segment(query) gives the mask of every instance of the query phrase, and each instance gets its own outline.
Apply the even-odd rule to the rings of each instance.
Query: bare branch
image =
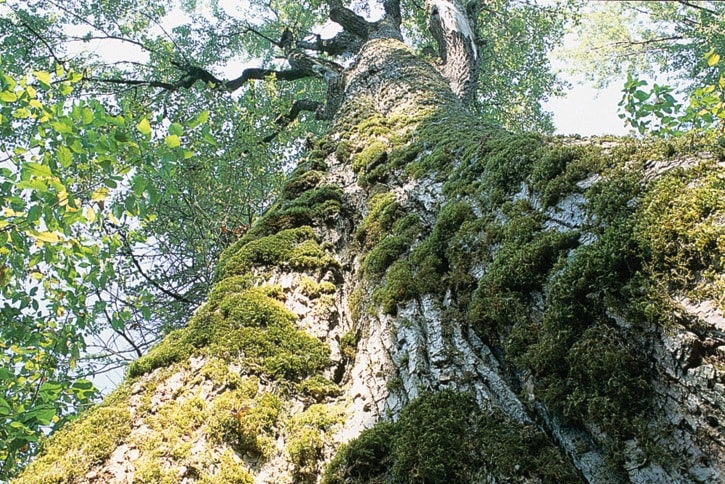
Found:
[[[278,116],[275,122],[279,127],[274,132],[263,139],[263,142],[267,143],[273,141],[283,129],[294,121],[302,111],[316,112],[316,118],[318,114],[323,112],[324,104],[320,102],[311,100],[296,100],[294,103],[288,114]]]
[[[684,0],[675,0],[679,3],[688,7],[707,12],[713,15],[718,15],[718,12],[708,8],[701,5],[696,4],[690,1]]]
[[[263,80],[268,77],[274,75],[279,80],[288,81],[292,81],[314,76],[314,74],[300,69],[294,69],[278,71],[277,70],[260,68],[248,68],[243,71],[242,75],[235,79],[223,83],[227,91],[232,92],[238,89],[248,81],[251,80]]]
[[[60,65],[65,65],[65,61],[61,60],[56,54],[52,46],[48,43],[46,39],[33,29],[30,25],[25,22],[21,22],[21,25],[27,29],[35,37],[42,43],[43,43],[55,61]]]
[[[386,14],[393,22],[396,27],[400,28],[401,23],[402,19],[401,13],[400,0],[384,0],[383,2],[384,10]]]
[[[332,56],[338,56],[347,53],[358,53],[363,43],[363,39],[344,30],[331,39],[323,39],[317,34],[315,41],[307,41],[303,40],[295,42],[297,47],[303,49],[326,53]]]
[[[351,10],[343,6],[341,0],[329,0],[329,4],[330,8],[329,17],[332,21],[343,27],[343,29],[366,40],[368,38],[371,26],[371,23]]]

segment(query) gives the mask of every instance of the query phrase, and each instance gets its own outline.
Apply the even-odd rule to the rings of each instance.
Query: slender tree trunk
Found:
[[[506,479],[536,482],[690,481],[716,479],[723,467],[723,416],[722,374],[705,349],[690,362],[695,342],[718,336],[709,329],[697,335],[675,324],[666,331],[619,302],[635,298],[633,286],[645,269],[628,216],[630,179],[613,175],[621,143],[566,146],[534,136],[513,136],[477,122],[435,67],[417,58],[399,39],[369,39],[343,77],[343,97],[332,128],[289,178],[282,198],[220,259],[217,281],[208,301],[186,325],[132,365],[128,380],[100,406],[54,436],[18,482],[318,482],[337,453],[324,478],[331,482],[387,482],[392,479],[426,482],[493,482]],[[619,186],[603,185],[605,171]],[[671,429],[677,414],[686,425]],[[622,210],[605,211],[615,201]]]

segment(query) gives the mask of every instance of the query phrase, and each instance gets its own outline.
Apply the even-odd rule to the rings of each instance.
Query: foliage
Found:
[[[695,130],[700,133],[718,128],[721,133],[725,130],[725,76],[720,60],[720,55],[712,49],[705,54],[705,59],[709,68],[704,73],[706,78],[715,77],[716,81],[712,84],[695,86],[690,95],[689,103],[686,107],[673,96],[674,88],[667,86],[653,85],[651,90],[646,91],[647,81],[635,78],[630,74],[623,90],[624,94],[619,106],[622,112],[618,115],[641,134],[650,134],[664,137],[684,134],[688,131]]]
[[[100,208],[125,177],[131,176],[152,143],[139,121],[122,108],[114,115],[96,101],[73,101],[68,97],[81,79],[77,73],[59,68],[53,73],[38,70],[27,76],[14,76],[3,68],[0,98],[0,129],[3,134],[2,150],[5,156],[0,169],[0,195],[2,199],[0,218],[0,271],[2,282],[2,309],[0,319],[1,362],[0,413],[3,423],[0,433],[0,475],[10,472],[33,450],[43,429],[62,425],[76,406],[86,404],[96,395],[92,385],[78,373],[77,363],[85,347],[84,337],[93,327],[94,294],[108,285],[115,273],[107,263],[122,244],[117,238],[99,236],[104,223],[117,223],[119,216],[126,212],[137,220],[143,218],[155,194],[138,186],[128,191],[117,210],[106,213]],[[181,155],[181,151],[167,146],[163,149],[172,160]]]
[[[575,25],[573,34],[578,41],[573,48],[561,50],[561,56],[573,70],[583,74],[601,86],[628,73],[636,78],[664,73],[675,76],[686,85],[700,86],[718,83],[716,74],[709,72],[705,54],[712,48],[721,53],[725,48],[725,5],[715,1],[691,2],[682,1],[646,2],[587,2],[582,11],[581,21]]]
[[[278,187],[298,132],[294,126],[271,144],[261,146],[258,135],[299,88],[309,89],[309,82],[294,87],[278,86],[272,79],[246,88],[238,99],[206,88],[160,94],[153,88],[118,89],[110,80],[141,75],[164,78],[179,70],[174,66],[186,55],[195,55],[200,62],[223,59],[219,44],[211,48],[197,36],[211,26],[202,20],[196,33],[182,28],[158,32],[170,8],[161,1],[140,7],[134,2],[48,2],[1,2],[0,129],[3,158],[0,162],[0,276],[2,291],[2,370],[0,390],[0,478],[10,473],[36,448],[39,435],[62,425],[72,413],[87,405],[96,395],[88,374],[115,368],[142,353],[197,306],[210,288],[216,259],[223,248],[236,240]],[[143,58],[112,62],[90,49],[79,51],[76,46],[99,41],[114,44],[132,56]]]

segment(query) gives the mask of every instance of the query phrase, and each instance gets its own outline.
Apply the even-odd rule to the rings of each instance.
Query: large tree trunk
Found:
[[[708,160],[682,157],[668,163],[643,163],[662,154],[624,141],[561,141],[511,135],[477,123],[436,68],[416,58],[399,40],[384,38],[368,41],[344,76],[344,97],[332,129],[288,179],[283,196],[247,234],[223,255],[210,299],[188,323],[131,366],[129,378],[110,398],[50,439],[43,452],[17,482],[316,482],[325,474],[329,482],[492,482],[501,481],[676,482],[717,480],[724,466],[723,327],[720,309],[706,302],[717,294],[703,291],[699,306],[680,293],[679,306],[663,289],[684,289],[691,280],[656,282],[665,265],[655,251],[678,249],[657,247],[659,220],[674,209],[656,189],[685,194],[713,182],[706,171],[691,168]],[[660,183],[674,166],[685,167],[676,174],[699,173],[684,183]],[[723,263],[703,259],[691,266],[707,281],[707,268]],[[722,219],[709,224],[722,238]]]

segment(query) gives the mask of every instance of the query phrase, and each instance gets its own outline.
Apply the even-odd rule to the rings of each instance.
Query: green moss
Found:
[[[173,484],[180,481],[181,477],[177,472],[162,468],[161,462],[157,459],[143,456],[134,463],[134,483],[145,484]]]
[[[337,145],[336,152],[335,150],[335,155],[338,161],[342,163],[347,163],[350,159],[352,150],[349,142],[345,140],[341,140]]]
[[[253,456],[269,457],[274,448],[274,435],[273,431],[279,417],[282,403],[278,396],[268,393],[264,393],[252,399],[249,394],[242,391],[229,391],[214,398],[206,431],[211,438],[220,443],[229,443],[237,452]]]
[[[396,423],[381,423],[361,434],[359,438],[342,447],[325,472],[323,483],[362,482],[459,482],[539,480],[546,482],[579,482],[575,471],[543,433],[532,426],[526,426],[507,418],[501,414],[482,412],[471,395],[445,391],[438,393],[425,393],[403,409]]]
[[[322,295],[334,294],[336,291],[336,287],[333,283],[325,281],[319,283],[308,277],[300,278],[299,287],[302,293],[310,299],[314,299],[318,298]]]
[[[66,425],[43,442],[39,454],[13,483],[44,484],[74,482],[80,480],[91,470],[92,466],[103,463],[123,440],[130,434],[132,421],[128,406],[129,386],[125,384],[118,389],[103,403],[87,411],[77,420]]]
[[[531,232],[530,240],[507,239],[500,248],[488,269],[483,284],[519,291],[525,291],[538,288],[544,283],[549,272],[568,251],[578,245],[579,232],[560,232],[548,230]]]
[[[443,191],[445,195],[454,196],[459,195],[473,195],[480,199],[484,207],[491,208],[505,201],[507,196],[519,191],[522,184],[531,172],[532,168],[540,153],[543,141],[540,136],[529,134],[515,134],[499,133],[488,130],[478,142],[469,135],[462,138],[471,140],[467,148],[469,154],[463,158],[463,162],[444,185]]]
[[[280,199],[268,210],[239,242],[235,244],[237,248],[261,237],[273,235],[285,230],[309,226],[321,226],[333,222],[342,209],[342,190],[337,185],[327,185],[317,186],[323,181],[323,173],[315,171],[308,171],[290,178],[288,193],[289,197]]]
[[[470,206],[463,202],[453,202],[442,207],[431,234],[411,252],[410,260],[415,270],[415,280],[419,293],[436,293],[447,285],[441,283],[449,279],[448,274],[455,274],[460,276],[469,272],[471,258],[469,253],[462,257],[457,250],[461,247],[454,241],[464,239],[472,231],[477,232],[476,218]]]
[[[234,389],[242,385],[243,379],[238,372],[232,371],[228,362],[220,358],[214,357],[210,357],[199,371],[198,376],[203,379],[211,380],[218,389],[220,387],[225,388]]]
[[[314,170],[310,170],[296,176],[292,176],[288,179],[283,188],[282,195],[283,199],[291,200],[305,192],[314,188],[323,180],[325,173],[321,171]]]
[[[311,227],[305,226],[299,228],[283,230],[276,234],[267,236],[241,244],[236,244],[226,251],[221,257],[217,271],[217,279],[222,280],[228,277],[245,274],[250,271],[252,267],[265,266],[281,266],[288,265],[294,268],[314,268],[335,265],[334,259],[324,251],[317,241],[317,237]]]
[[[385,313],[393,315],[397,314],[397,308],[399,304],[413,299],[418,294],[412,270],[408,261],[397,261],[390,267],[385,276],[385,281],[384,285],[374,290],[372,296],[372,300],[375,304],[380,305]]]
[[[356,173],[361,174],[375,168],[375,166],[386,162],[388,157],[387,150],[387,144],[381,141],[373,141],[368,145],[359,153],[352,156],[352,165],[353,169]]]
[[[207,303],[211,308],[216,308],[221,301],[229,294],[238,293],[251,288],[254,284],[254,277],[250,274],[242,274],[244,275],[231,276],[217,282],[213,286],[208,298]]]
[[[575,184],[591,174],[601,170],[602,157],[599,149],[591,146],[567,146],[560,144],[554,144],[543,147],[540,151],[540,155],[533,167],[531,175],[531,184],[540,196],[544,205],[553,206],[567,195],[580,192]]]
[[[340,339],[339,347],[341,352],[343,356],[351,360],[354,360],[357,350],[357,346],[359,339],[359,331],[352,330],[345,333]]]
[[[721,296],[725,287],[725,227],[722,223],[725,218],[725,171],[706,164],[689,170],[675,170],[656,182],[643,199],[636,228],[636,234],[648,248],[651,259],[651,269],[657,278],[666,281],[677,289],[687,291],[689,296],[694,300],[709,299],[720,302],[721,308],[725,310],[725,301]]]
[[[215,462],[213,466],[208,466],[215,470],[211,471],[205,468],[200,480],[201,484],[254,484],[254,476],[239,458],[231,450],[226,450],[219,458],[218,462]]]
[[[396,429],[395,425],[387,422],[381,422],[373,427],[362,432],[360,436],[348,443],[340,447],[336,455],[325,470],[322,480],[322,484],[365,483],[389,482],[384,476],[388,473],[391,466],[392,438]]]
[[[236,361],[244,368],[276,378],[284,378],[295,381],[315,373],[329,364],[329,349],[324,343],[295,327],[296,317],[277,300],[268,296],[268,291],[264,287],[249,289],[243,292],[230,294],[223,299],[218,312],[201,311],[192,319],[187,327],[172,333],[146,355],[133,363],[129,371],[132,377],[169,364],[185,360],[190,356],[201,352],[230,361]]]
[[[404,211],[398,202],[397,202],[393,193],[388,192],[375,195],[369,200],[369,212],[360,225],[355,234],[355,238],[358,242],[363,250],[368,250],[376,246],[385,235],[391,233],[395,222],[404,215]]]
[[[147,482],[154,482],[157,470],[161,470],[158,466],[160,458],[170,458],[175,461],[183,461],[191,457],[191,448],[192,444],[189,438],[205,423],[208,418],[207,402],[198,395],[171,400],[159,408],[157,412],[145,416],[144,423],[151,430],[148,434],[137,436],[134,443],[142,453],[145,463],[143,467],[147,467],[151,476],[146,479]]]
[[[231,294],[224,298],[220,304],[220,311],[228,328],[283,326],[290,326],[298,319],[279,301],[270,297],[264,289],[253,288],[240,293]]]
[[[353,290],[348,297],[348,307],[352,319],[354,323],[360,321],[361,314],[360,310],[362,301],[364,294],[362,287],[358,287]]]
[[[330,438],[329,431],[338,424],[342,423],[344,414],[341,408],[333,406],[314,404],[303,412],[292,417],[286,424],[288,434],[286,448],[295,467],[295,474],[304,481],[314,480],[321,470],[317,467],[323,458],[323,449],[325,444]]]
[[[631,437],[635,418],[648,408],[650,393],[649,386],[642,370],[647,364],[640,350],[636,348],[615,329],[604,325],[597,325],[585,331],[569,352],[567,358],[570,379],[577,382],[576,388],[562,400],[564,414],[577,420],[596,422],[607,434],[610,439],[621,439]]]
[[[410,241],[400,236],[387,236],[380,241],[374,248],[367,253],[361,267],[364,275],[376,277],[380,277],[394,261],[398,260],[410,247]]]
[[[204,306],[198,310],[194,317],[189,321],[187,327],[169,333],[160,343],[152,348],[147,354],[132,362],[129,368],[129,377],[135,377],[147,373],[157,368],[165,367],[184,360],[210,343],[210,332],[212,328],[221,323],[222,319],[218,313],[209,311],[208,307]]]
[[[342,392],[340,386],[321,376],[317,375],[306,379],[296,385],[297,391],[305,395],[312,397],[318,404],[327,398],[339,396]]]

